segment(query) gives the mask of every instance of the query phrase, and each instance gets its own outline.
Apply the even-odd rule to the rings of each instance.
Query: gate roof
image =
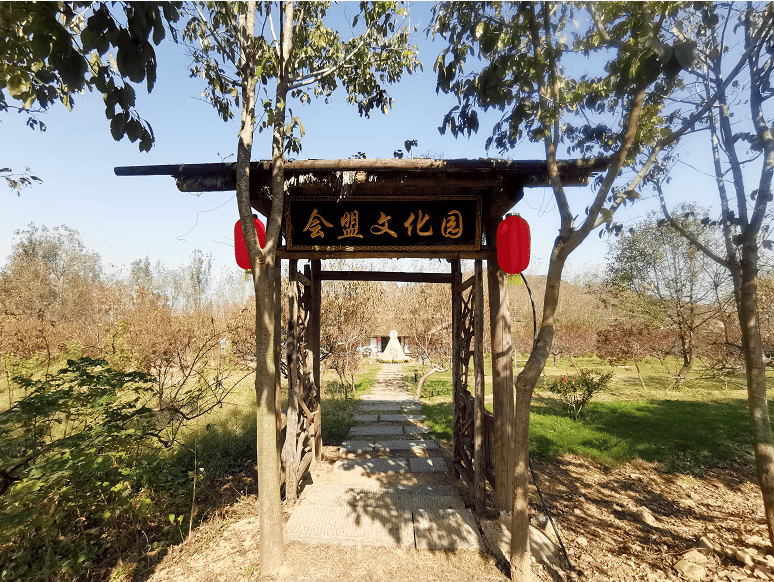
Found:
[[[433,196],[475,194],[482,196],[485,230],[489,229],[522,198],[524,187],[550,186],[546,160],[462,159],[421,159],[359,159],[325,160],[320,159],[289,161],[285,165],[285,177],[288,188],[287,193],[294,196],[348,195],[389,196],[396,195]],[[225,191],[236,190],[236,163],[209,163],[116,167],[114,172],[119,176],[136,176],[167,175],[175,178],[178,189],[185,192]],[[605,169],[610,161],[606,157],[557,161],[563,186],[583,186],[588,184],[590,176]],[[271,161],[251,162],[251,182],[250,195],[252,207],[264,216],[268,215],[271,205]],[[329,258],[323,253],[317,258]],[[457,258],[465,258],[463,253]]]

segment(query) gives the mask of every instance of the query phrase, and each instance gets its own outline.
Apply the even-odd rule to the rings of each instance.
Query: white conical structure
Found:
[[[382,359],[388,361],[401,362],[410,360],[404,353],[397,338],[397,332],[393,330],[390,333],[390,339],[382,355]]]

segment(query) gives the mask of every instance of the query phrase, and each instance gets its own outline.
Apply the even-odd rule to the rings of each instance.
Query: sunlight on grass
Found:
[[[644,362],[640,367],[647,389],[643,390],[633,366],[617,366],[611,388],[600,394],[589,404],[587,413],[580,422],[572,420],[563,401],[545,388],[554,376],[576,372],[569,359],[557,359],[557,366],[546,366],[546,374],[538,383],[533,400],[530,427],[531,454],[537,457],[557,457],[567,453],[585,456],[607,465],[614,466],[636,459],[662,463],[667,471],[683,473],[699,473],[706,468],[723,464],[749,464],[752,460],[752,448],[747,415],[746,391],[734,388],[743,378],[732,376],[711,378],[698,366],[694,367],[693,376],[678,388],[673,387],[666,370],[677,363]],[[452,391],[451,372],[430,376],[422,391],[423,408],[433,438],[449,441],[452,437]],[[605,370],[611,368],[596,357],[574,358],[578,367]],[[486,409],[492,410],[491,398]]]

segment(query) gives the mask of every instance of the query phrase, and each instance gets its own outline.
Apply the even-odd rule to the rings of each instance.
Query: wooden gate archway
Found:
[[[451,260],[451,273],[424,273],[321,271],[320,259],[313,259],[302,274],[297,270],[297,259],[289,259],[289,315],[286,353],[288,384],[288,406],[282,423],[281,456],[287,498],[294,502],[299,481],[308,467],[320,458],[321,446],[319,325],[320,321],[320,291],[322,280],[358,280],[437,283],[450,284],[452,288],[453,381],[454,471],[475,493],[477,509],[483,509],[485,502],[484,478],[495,488],[494,416],[484,408],[483,337],[483,277],[482,260],[476,260],[474,274],[463,283],[460,259]],[[468,390],[470,359],[474,359],[475,394]]]
[[[340,258],[444,258],[452,264],[450,274],[389,273],[393,281],[450,283],[453,291],[454,472],[474,490],[477,508],[483,508],[485,479],[493,486],[497,509],[510,509],[513,503],[511,446],[514,420],[513,358],[506,276],[498,268],[496,256],[497,227],[503,216],[523,198],[524,188],[550,185],[546,161],[490,160],[382,160],[295,160],[285,164],[286,194],[283,233],[286,244],[277,250],[277,262],[288,260],[290,277],[288,348],[289,405],[283,422],[277,399],[278,443],[285,468],[286,495],[294,499],[300,477],[320,456],[320,293],[322,280],[343,277],[365,280],[386,275],[373,272],[326,272],[321,270],[321,260]],[[179,190],[189,192],[236,190],[236,165],[220,163],[129,167],[115,168],[117,176],[168,175],[175,178]],[[493,414],[484,409],[483,340],[483,273],[487,273],[492,360]],[[251,162],[251,206],[266,217],[271,206],[271,162]],[[559,173],[565,187],[586,185],[591,174],[607,167],[607,159],[559,161]],[[474,275],[462,282],[461,259],[474,259]],[[470,357],[474,359],[473,393],[468,389]],[[389,224],[395,214],[395,224],[404,226],[400,236]],[[310,261],[302,273],[298,271],[298,259]],[[366,222],[366,230],[359,230],[360,219],[372,215]],[[275,316],[279,330],[280,311]]]

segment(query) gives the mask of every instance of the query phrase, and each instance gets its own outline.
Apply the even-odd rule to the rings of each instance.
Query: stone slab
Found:
[[[356,453],[371,452],[374,450],[373,443],[369,441],[346,441],[341,444],[340,450],[343,450],[348,453]]]
[[[363,545],[393,547],[414,545],[414,539],[412,511],[403,509],[395,509],[376,507],[326,506],[307,504],[300,504],[294,511],[286,526],[287,540],[312,544]]]
[[[408,495],[427,496],[431,496],[435,495],[442,496],[449,496],[460,495],[457,489],[454,485],[442,484],[433,484],[429,485],[423,484],[415,484],[411,485],[396,485],[385,488],[386,491]]]
[[[425,419],[425,415],[417,414],[380,414],[380,421],[393,422],[399,422],[420,421]]]
[[[432,440],[388,440],[384,441],[373,442],[374,450],[381,451],[413,450],[414,449],[423,449],[427,450],[439,448],[436,442]]]
[[[374,415],[368,414],[357,414],[352,418],[356,422],[376,422],[380,419],[378,414]]]
[[[417,549],[442,550],[456,550],[463,549],[485,551],[485,546],[470,509],[446,509],[430,510],[420,509],[413,511],[415,541]]]
[[[404,426],[403,429],[404,434],[411,435],[420,435],[430,433],[430,428],[412,425],[410,426]]]
[[[418,401],[405,392],[393,391],[390,392],[382,391],[378,393],[361,396],[360,399],[369,403],[384,403],[407,402],[418,402]]]
[[[425,496],[459,496],[458,490],[454,485],[444,484],[423,484],[401,485],[382,486],[376,483],[370,484],[352,484],[330,483],[332,484],[319,485],[306,489],[302,497],[302,502],[314,496],[332,497],[359,495],[375,495],[379,494],[394,495]]]
[[[464,509],[464,503],[459,495],[442,496],[438,495],[411,495],[381,491],[358,491],[324,490],[312,491],[304,498],[303,503],[328,506],[375,507],[389,509],[398,509],[411,510],[426,509],[430,510],[441,509]]]
[[[405,472],[409,470],[407,459],[351,459],[349,460],[338,460],[334,465],[333,470],[338,472],[371,473],[394,472]]]
[[[366,413],[370,413],[378,411],[394,411],[396,412],[401,410],[400,404],[394,403],[376,403],[372,404],[364,404],[360,406],[359,411]]]
[[[434,457],[428,457],[426,458],[420,457],[408,459],[409,471],[412,472],[447,472],[448,468],[445,462],[442,458]]]
[[[351,428],[349,432],[350,436],[379,435],[396,435],[403,434],[403,427],[399,425],[388,426],[356,426]]]

